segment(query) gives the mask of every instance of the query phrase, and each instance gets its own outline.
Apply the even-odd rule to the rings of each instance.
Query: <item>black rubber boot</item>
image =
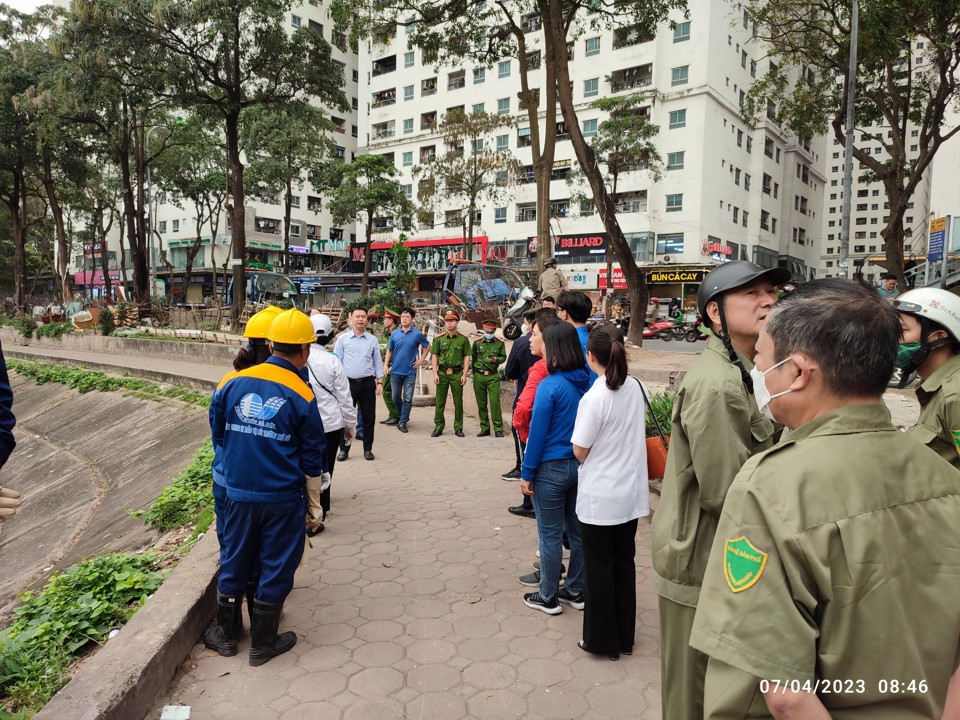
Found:
[[[249,653],[249,664],[254,667],[262,665],[271,659],[290,650],[296,645],[297,639],[296,634],[291,631],[277,634],[283,609],[283,603],[268,603],[256,600],[251,603],[252,612],[251,635],[251,647]]]
[[[207,648],[217,651],[221,656],[228,657],[236,655],[239,636],[242,631],[242,596],[226,596],[218,593],[217,627],[208,629],[204,635],[204,643]]]

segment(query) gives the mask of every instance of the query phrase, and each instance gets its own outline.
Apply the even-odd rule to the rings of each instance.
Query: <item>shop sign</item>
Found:
[[[695,283],[702,282],[706,274],[705,270],[672,270],[668,271],[655,271],[648,273],[647,277],[649,282],[655,284],[664,284],[688,282]]]

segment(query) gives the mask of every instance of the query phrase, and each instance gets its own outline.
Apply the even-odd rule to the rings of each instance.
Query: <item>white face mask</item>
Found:
[[[765,384],[765,375],[780,366],[791,360],[792,356],[777,363],[769,368],[765,371],[760,371],[755,367],[751,369],[750,374],[753,381],[754,393],[758,408],[762,414],[772,421],[777,422],[769,406],[771,400],[783,396],[793,391],[788,389],[775,395],[771,395]]]
[[[521,330],[523,335],[525,335],[529,332],[530,328],[529,325],[525,322],[523,322],[521,326]]]

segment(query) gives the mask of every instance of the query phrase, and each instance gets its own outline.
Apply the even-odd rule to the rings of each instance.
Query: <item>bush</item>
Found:
[[[195,525],[198,531],[206,531],[213,519],[212,472],[213,450],[212,441],[206,441],[198,449],[191,464],[169,485],[163,491],[146,513],[135,513],[135,516],[143,517],[146,523],[159,532],[165,532],[172,529],[189,525]]]
[[[663,393],[655,393],[650,396],[650,411],[646,416],[646,437],[657,437],[657,431],[651,415],[655,415],[661,429],[666,436],[670,436],[674,401],[676,396]]]
[[[33,319],[25,315],[21,315],[14,317],[14,318],[11,324],[25,339],[30,339],[33,335],[36,324]]]
[[[102,335],[107,336],[111,335],[116,329],[115,317],[113,311],[109,308],[105,307],[101,309],[99,316],[99,323]]]
[[[61,322],[55,322],[42,325],[36,329],[35,333],[37,337],[49,337],[57,339],[61,337],[65,334],[73,332],[74,328],[71,323]]]
[[[41,591],[24,593],[12,623],[0,633],[0,692],[10,697],[15,709],[40,709],[67,681],[67,669],[70,662],[84,653],[91,644],[103,644],[110,631],[123,625],[162,583],[165,576],[160,570],[157,555],[149,553],[141,555],[111,554],[85,561],[52,578]]]

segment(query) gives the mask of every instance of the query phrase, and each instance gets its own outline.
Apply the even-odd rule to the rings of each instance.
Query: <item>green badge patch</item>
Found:
[[[724,576],[732,592],[741,592],[753,586],[759,579],[765,567],[768,555],[755,547],[744,536],[725,541],[724,564]]]
[[[960,454],[960,430],[953,430],[952,433],[955,445],[955,446]]]

